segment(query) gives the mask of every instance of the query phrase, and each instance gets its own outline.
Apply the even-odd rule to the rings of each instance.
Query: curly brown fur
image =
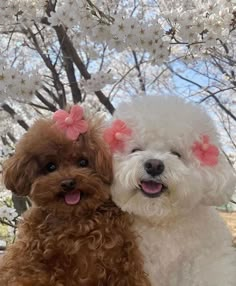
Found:
[[[74,142],[69,140],[53,126],[53,122],[49,120],[38,120],[17,145],[15,155],[6,162],[4,169],[4,180],[7,188],[19,195],[28,195],[33,202],[33,206],[25,213],[23,221],[19,224],[19,231],[16,242],[9,247],[1,262],[0,269],[0,286],[114,286],[136,286],[150,285],[142,268],[143,264],[142,258],[135,243],[135,234],[131,231],[129,218],[110,201],[110,185],[112,181],[112,170],[111,157],[100,138],[98,122],[91,122],[87,133],[79,136],[78,140]],[[68,204],[66,197],[69,191],[65,191],[62,183],[66,180],[74,180],[74,185],[70,191],[80,192],[81,198],[78,203]]]

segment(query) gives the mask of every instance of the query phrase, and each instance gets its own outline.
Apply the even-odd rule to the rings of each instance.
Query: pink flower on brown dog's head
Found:
[[[55,112],[53,116],[53,120],[55,121],[55,125],[66,134],[67,138],[71,140],[76,140],[79,136],[79,135],[84,133],[87,132],[88,128],[88,123],[84,120],[83,119],[83,109],[81,106],[75,105],[71,107],[70,113],[69,113],[64,110],[59,110]]]
[[[217,165],[218,161],[219,151],[217,147],[209,142],[209,136],[205,135],[203,135],[200,142],[199,141],[195,141],[192,147],[192,151],[195,156],[200,161],[202,165],[209,166],[213,166]]]
[[[112,152],[118,151],[122,152],[124,149],[125,145],[125,141],[131,136],[132,132],[133,131],[129,128],[127,126],[125,122],[117,119],[117,120],[114,121],[111,127],[106,129],[104,133],[104,139],[108,144],[109,145]]]

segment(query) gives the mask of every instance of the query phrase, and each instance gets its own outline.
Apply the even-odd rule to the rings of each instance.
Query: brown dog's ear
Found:
[[[25,156],[16,153],[5,162],[3,166],[3,180],[6,186],[6,188],[18,195],[24,196],[29,194],[31,187],[32,182],[35,174],[35,164]]]

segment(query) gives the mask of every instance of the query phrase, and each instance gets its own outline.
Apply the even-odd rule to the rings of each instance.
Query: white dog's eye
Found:
[[[172,154],[178,157],[178,158],[182,158],[181,157],[180,153],[179,153],[175,151],[171,151],[171,155]]]
[[[131,153],[136,153],[134,152],[143,151],[139,148],[135,148],[133,149],[132,149]]]

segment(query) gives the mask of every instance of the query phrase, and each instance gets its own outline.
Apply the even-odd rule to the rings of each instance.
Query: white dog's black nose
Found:
[[[74,189],[76,185],[76,181],[73,179],[66,179],[68,180],[63,180],[61,183],[61,187],[62,187],[64,191],[69,191],[74,190]]]
[[[164,164],[161,160],[155,159],[151,159],[147,161],[146,161],[144,165],[144,167],[147,173],[152,176],[154,177],[155,176],[162,174],[165,168]]]

